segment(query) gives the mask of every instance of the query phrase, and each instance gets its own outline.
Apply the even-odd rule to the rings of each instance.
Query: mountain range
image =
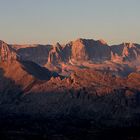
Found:
[[[43,65],[46,63],[52,63],[50,64],[57,63],[55,58],[59,59],[57,61],[61,62],[62,63],[67,63],[72,60],[77,61],[91,61],[94,63],[103,62],[109,60],[107,61],[119,62],[123,62],[135,60],[137,58],[138,58],[140,51],[139,53],[140,46],[139,44],[129,43],[124,43],[117,45],[109,46],[106,42],[102,40],[98,40],[96,41],[92,39],[81,39],[81,38],[74,41],[72,41],[68,43],[65,45],[61,45],[58,43],[55,44],[57,45],[12,45],[12,47],[16,49],[18,54],[22,56],[23,56],[24,59],[31,60],[33,56],[35,57],[36,55],[36,58],[34,61],[38,61],[36,59],[38,59],[38,60],[46,56],[46,62],[43,63],[43,60],[39,60],[42,62],[36,62],[39,64]],[[42,53],[42,57],[41,55]]]
[[[5,73],[6,77],[13,79],[16,83],[21,85],[27,87],[34,81],[50,80],[52,77],[55,82],[55,78],[60,79],[70,79],[72,75],[80,71],[86,72],[90,71],[90,72],[94,71],[101,74],[105,73],[117,77],[123,78],[127,78],[130,74],[135,73],[139,73],[140,57],[140,45],[133,43],[124,43],[117,45],[109,46],[104,40],[82,39],[80,38],[75,41],[71,41],[65,45],[62,45],[58,43],[55,45],[14,45],[8,44],[0,40],[0,64],[1,68]],[[55,83],[59,83],[61,80],[60,81]]]
[[[29,115],[33,117],[39,117],[43,116],[55,120],[59,118],[61,122],[64,118],[71,119],[74,121],[81,120],[87,120],[93,123],[92,126],[97,125],[97,127],[103,126],[106,127],[126,127],[139,125],[140,121],[140,67],[140,45],[135,43],[124,43],[117,45],[109,46],[104,40],[82,39],[78,39],[75,41],[71,41],[64,45],[57,43],[54,45],[16,45],[8,44],[0,40],[0,113],[7,114],[13,114],[19,116],[19,114]],[[57,129],[62,127],[57,125]]]
[[[89,68],[102,71],[106,70],[110,70],[113,73],[118,75],[119,73],[122,77],[124,74],[124,76],[128,75],[131,71],[139,71],[140,47],[140,45],[135,43],[121,43],[123,44],[109,46],[104,40],[82,39],[81,38],[74,41],[70,41],[70,42],[64,45],[57,43],[54,45],[9,45],[13,48],[14,48],[17,53],[23,60],[27,60],[32,61],[36,63],[41,66],[45,67],[52,71],[55,71],[65,76],[69,75],[71,71],[74,71],[74,69],[81,68]]]

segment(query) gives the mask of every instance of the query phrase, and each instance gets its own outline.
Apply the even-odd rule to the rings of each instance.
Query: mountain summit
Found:
[[[0,40],[0,61],[10,61],[15,60],[18,58],[18,54],[17,56],[16,52],[11,46]]]

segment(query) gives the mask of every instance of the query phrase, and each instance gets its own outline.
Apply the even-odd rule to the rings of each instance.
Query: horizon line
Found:
[[[16,41],[19,42],[19,43],[13,43],[10,41],[6,41],[2,39],[0,39],[0,41],[2,41],[8,44],[9,45],[54,45],[58,43],[62,45],[65,45],[69,43],[80,39],[87,40],[101,41],[106,42],[104,43],[110,46],[117,45],[118,45],[126,43],[136,44],[140,44],[140,42],[126,41],[122,41],[121,43],[121,40],[119,44],[119,42],[117,43],[109,43],[109,41],[106,41],[106,40],[102,38],[98,39],[90,38],[85,38],[79,37],[81,38],[74,39],[67,41],[50,41],[49,43],[49,40],[47,44],[47,40],[45,44],[45,42],[43,43],[42,41],[42,44],[40,40],[40,43],[38,40],[37,43],[34,41],[36,43],[20,43],[22,41]]]

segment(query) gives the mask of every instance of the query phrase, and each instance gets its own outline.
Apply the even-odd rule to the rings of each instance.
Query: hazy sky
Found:
[[[65,42],[79,38],[89,38],[98,39],[103,38],[108,42],[112,44],[117,43],[121,43],[124,41],[128,41],[140,43],[140,0],[0,0],[0,39],[5,41],[9,43],[41,43],[45,44],[50,43],[55,43],[57,40],[61,43]]]

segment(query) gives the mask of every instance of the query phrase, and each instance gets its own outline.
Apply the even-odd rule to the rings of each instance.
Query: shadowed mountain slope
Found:
[[[0,68],[3,72],[2,76],[6,78],[11,79],[13,82],[14,80],[15,85],[19,85],[24,91],[26,88],[26,91],[32,87],[35,82],[39,81],[44,80],[48,81],[51,77],[57,77],[58,75],[57,73],[49,71],[48,69],[44,68],[33,62],[29,61],[23,61],[20,56],[17,55],[15,50],[5,43],[3,42],[1,42],[0,47],[0,56],[1,60],[0,64]],[[1,92],[5,90],[9,86],[11,86],[9,82],[9,84],[4,84],[5,82],[5,80],[1,80],[3,81]]]

